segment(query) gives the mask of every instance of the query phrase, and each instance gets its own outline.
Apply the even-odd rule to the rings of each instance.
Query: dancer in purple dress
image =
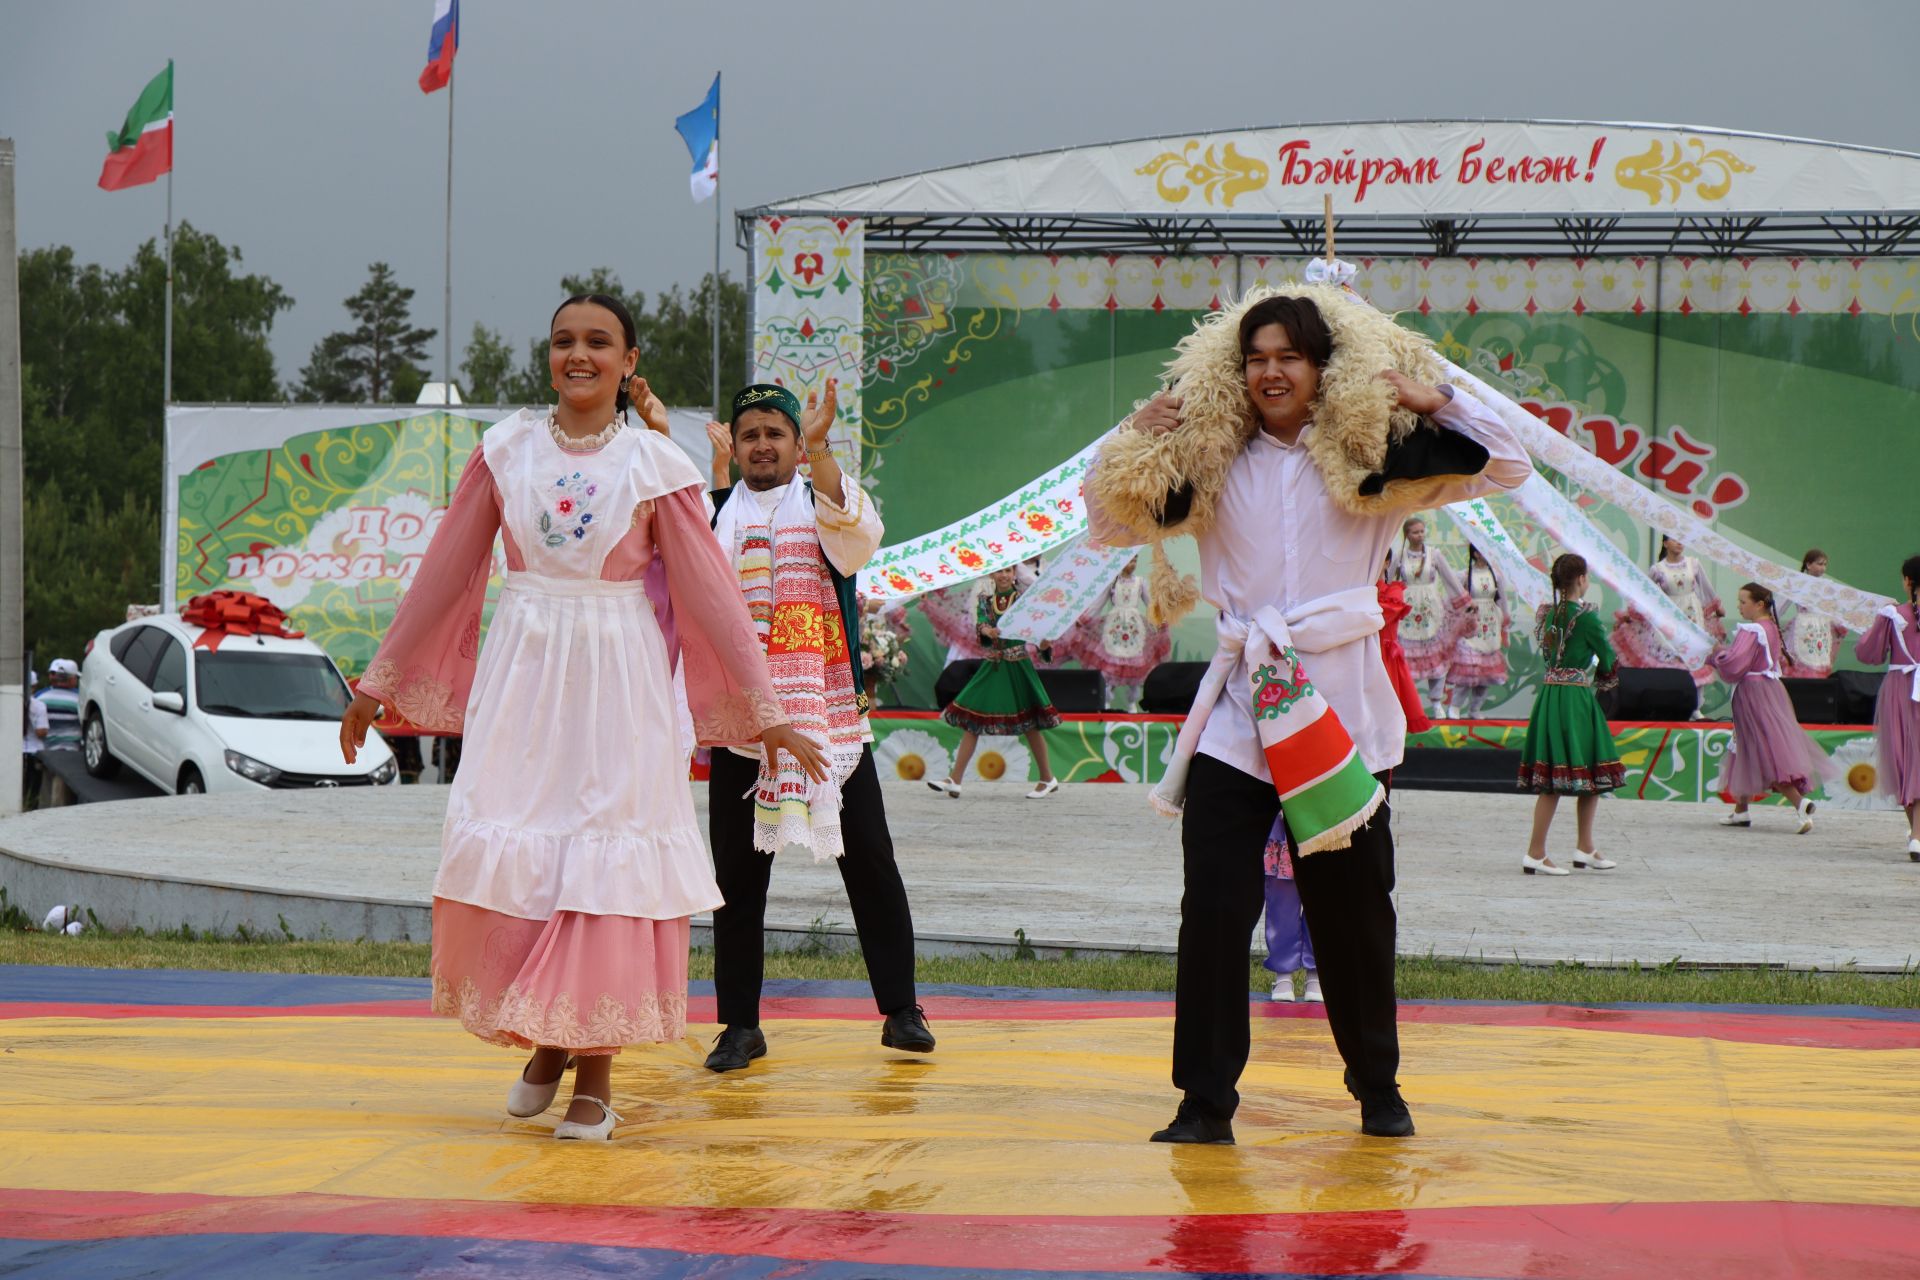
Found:
[[[1856,657],[1865,664],[1889,664],[1876,703],[1875,734],[1878,750],[1878,789],[1892,796],[1905,811],[1909,822],[1908,856],[1920,863],[1920,831],[1915,830],[1916,818],[1920,818],[1920,556],[1911,556],[1902,565],[1903,590],[1908,604],[1885,608],[1855,646]]]
[[[1734,796],[1734,810],[1720,820],[1722,826],[1750,827],[1749,798],[1777,790],[1796,808],[1799,835],[1812,831],[1815,804],[1808,793],[1825,782],[1833,770],[1828,757],[1796,721],[1790,701],[1782,684],[1783,648],[1771,590],[1752,581],[1740,587],[1737,606],[1741,619],[1729,644],[1710,655],[1709,662],[1720,677],[1732,685],[1733,744],[1726,764],[1724,789]]]

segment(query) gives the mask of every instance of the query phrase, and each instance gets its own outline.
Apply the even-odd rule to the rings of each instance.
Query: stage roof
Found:
[[[1015,155],[777,201],[737,212],[737,233],[744,246],[756,218],[828,215],[862,217],[867,247],[911,251],[1302,255],[1321,251],[1323,199],[1332,196],[1339,252],[1349,255],[1885,255],[1920,252],[1920,154],[1685,125],[1525,120],[1399,121],[1287,125],[1161,137]]]

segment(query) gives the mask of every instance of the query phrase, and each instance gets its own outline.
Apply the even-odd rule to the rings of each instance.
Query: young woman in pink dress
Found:
[[[1833,773],[1828,756],[1798,724],[1782,681],[1783,648],[1771,590],[1751,581],[1739,588],[1737,608],[1741,619],[1728,645],[1713,652],[1708,659],[1716,673],[1733,685],[1732,706],[1733,740],[1725,767],[1723,788],[1734,797],[1734,810],[1719,821],[1726,826],[1750,827],[1749,797],[1779,791],[1797,811],[1799,835],[1812,830],[1815,805],[1809,794]]]
[[[611,1107],[611,1060],[625,1045],[677,1041],[684,1033],[690,916],[722,903],[690,795],[684,751],[675,728],[674,668],[682,670],[698,743],[709,746],[760,745],[792,753],[815,778],[825,775],[823,755],[785,722],[737,582],[708,527],[702,475],[665,434],[665,410],[633,375],[638,357],[633,321],[617,299],[592,294],[568,299],[552,317],[549,361],[557,406],[519,411],[487,429],[467,464],[438,531],[341,725],[341,747],[350,762],[383,703],[425,728],[464,733],[464,760],[451,788],[433,904],[432,1007],[487,1043],[534,1051],[508,1094],[508,1114],[532,1118],[551,1106],[566,1068],[578,1062],[571,1104],[554,1137],[605,1140],[619,1118]],[[496,536],[504,543],[505,582],[482,646],[481,616]],[[625,424],[630,381],[653,430]]]
[[[1915,828],[1920,816],[1920,556],[1912,556],[1901,565],[1902,587],[1907,604],[1885,607],[1856,645],[1856,657],[1865,664],[1889,664],[1876,702],[1875,731],[1878,754],[1878,789],[1890,795],[1904,809],[1909,823],[1908,856],[1920,863],[1920,831]]]

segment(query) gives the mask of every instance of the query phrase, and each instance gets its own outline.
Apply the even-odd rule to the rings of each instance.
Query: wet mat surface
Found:
[[[725,1077],[701,1069],[708,1024],[678,1043],[625,1053],[615,1068],[615,1104],[627,1118],[610,1145],[558,1144],[546,1136],[560,1111],[524,1123],[504,1117],[504,1095],[521,1061],[425,1015],[425,983],[264,975],[0,968],[0,1275],[633,1275],[666,1277],[1109,1276],[1175,1272],[1281,1276],[1580,1277],[1912,1277],[1920,1260],[1920,1018],[1865,1009],[1403,1005],[1403,1083],[1421,1132],[1403,1143],[1361,1137],[1325,1024],[1309,1006],[1258,1006],[1236,1148],[1168,1148],[1143,1141],[1171,1115],[1170,1009],[1163,996],[929,987],[924,998],[941,1046],[927,1059],[882,1050],[870,999],[858,983],[769,984],[767,1059]],[[695,984],[694,1019],[712,1018],[710,990]]]

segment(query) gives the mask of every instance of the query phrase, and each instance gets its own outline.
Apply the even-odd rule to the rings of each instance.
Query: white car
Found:
[[[83,758],[88,771],[99,778],[113,775],[122,764],[163,790],[183,794],[386,784],[395,781],[399,766],[387,744],[373,731],[354,765],[344,763],[339,746],[339,720],[352,695],[329,656],[309,640],[227,634],[216,648],[193,647],[205,630],[171,615],[156,615],[100,632],[86,650],[79,689]]]

